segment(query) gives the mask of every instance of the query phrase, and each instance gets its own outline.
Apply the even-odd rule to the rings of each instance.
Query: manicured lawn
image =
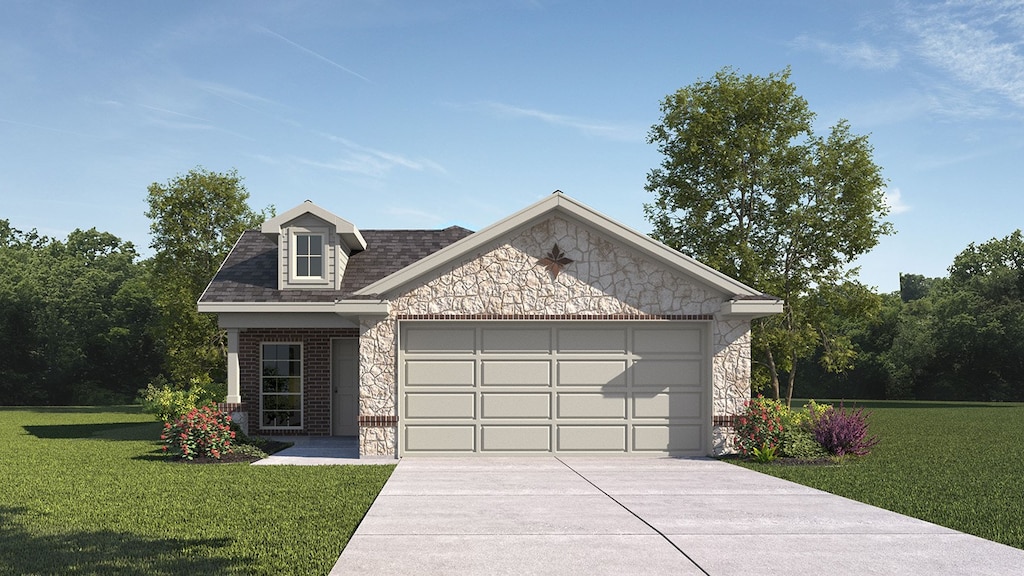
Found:
[[[0,409],[0,574],[327,574],[390,474],[394,466],[250,466],[246,464],[187,465],[167,462],[158,450],[159,424],[135,407]]]
[[[837,466],[815,467],[807,466],[791,467],[745,463],[741,465],[769,474],[1009,545],[1024,549],[1024,404],[943,403],[857,401],[869,412],[870,431],[882,440],[869,455]],[[771,496],[765,497],[765,506],[771,506]]]

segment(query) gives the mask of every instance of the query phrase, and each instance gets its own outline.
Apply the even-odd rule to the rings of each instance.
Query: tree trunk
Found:
[[[792,367],[788,375],[788,387],[786,399],[786,406],[791,407],[793,392],[794,388],[795,378],[797,367],[796,359],[794,357]]]
[[[767,353],[768,367],[770,372],[773,391],[774,399],[778,400],[780,397],[780,385],[777,368],[774,359],[772,351],[768,348]]]

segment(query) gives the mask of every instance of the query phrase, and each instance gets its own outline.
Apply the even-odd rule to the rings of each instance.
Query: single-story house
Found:
[[[750,394],[750,319],[781,312],[783,303],[647,237],[558,192],[477,232],[454,226],[439,230],[364,230],[308,201],[264,222],[261,229],[244,232],[197,303],[200,312],[216,314],[227,335],[228,409],[255,435],[358,435],[360,456],[628,453],[687,455],[721,454],[729,450],[730,423]]]

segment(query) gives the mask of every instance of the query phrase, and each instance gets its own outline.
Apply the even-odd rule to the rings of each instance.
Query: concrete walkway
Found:
[[[1007,575],[1024,573],[1023,551],[711,459],[549,457],[541,458],[426,458],[401,460],[330,574],[445,575],[547,574],[614,575],[869,575]]]

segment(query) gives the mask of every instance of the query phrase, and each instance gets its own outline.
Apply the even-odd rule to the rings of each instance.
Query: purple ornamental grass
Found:
[[[836,456],[853,455],[862,456],[867,454],[880,440],[875,436],[868,436],[868,425],[867,418],[869,414],[864,414],[862,407],[848,413],[841,403],[839,409],[830,408],[813,422],[813,432],[815,440],[830,453]]]

